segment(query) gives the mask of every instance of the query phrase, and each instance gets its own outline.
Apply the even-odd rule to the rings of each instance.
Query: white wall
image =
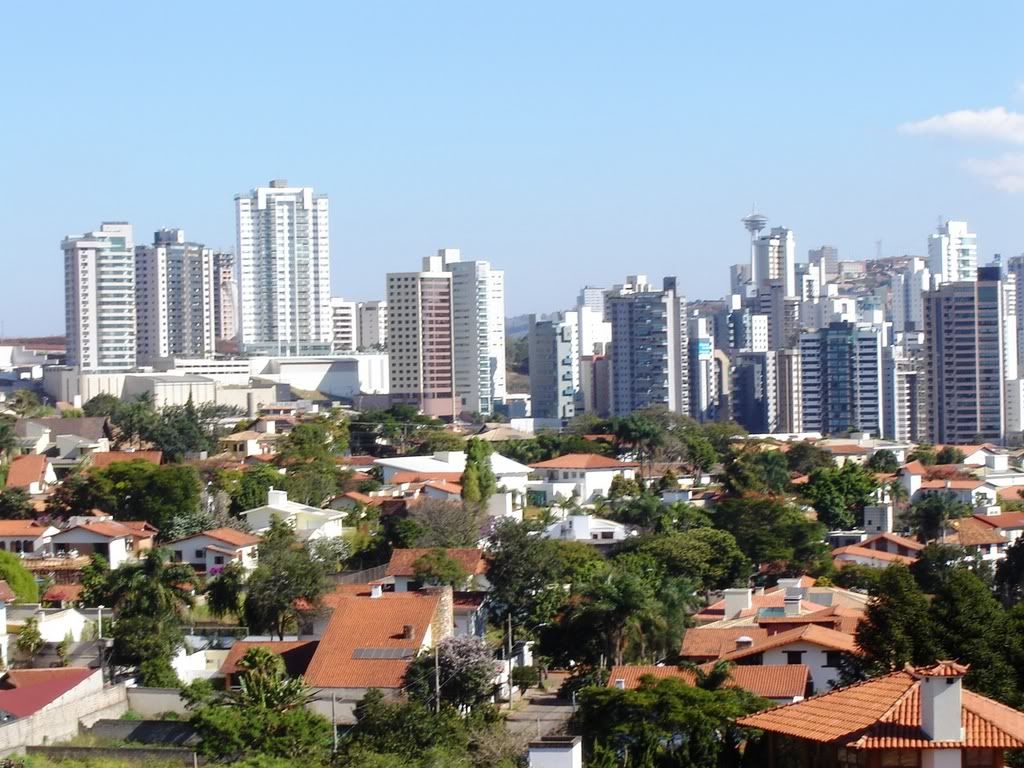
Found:
[[[784,665],[788,663],[785,651],[803,651],[802,663],[808,667],[815,693],[831,690],[834,686],[832,682],[839,679],[839,669],[826,666],[826,650],[820,646],[804,642],[795,642],[780,648],[768,650],[763,653],[762,665]]]

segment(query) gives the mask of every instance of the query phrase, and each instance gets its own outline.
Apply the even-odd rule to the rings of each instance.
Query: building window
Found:
[[[787,651],[786,653],[787,665],[798,665],[803,663],[803,659],[804,651]]]
[[[196,549],[195,552],[195,558],[198,559],[204,559],[205,553],[206,552],[202,549]]]
[[[825,667],[836,668],[840,667],[842,658],[842,653],[838,651],[825,651],[826,658]]]

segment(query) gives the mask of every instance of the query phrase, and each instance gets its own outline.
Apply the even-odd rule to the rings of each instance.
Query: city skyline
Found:
[[[20,119],[3,121],[4,169],[20,190],[2,216],[10,237],[4,263],[11,284],[36,286],[38,292],[8,296],[0,315],[7,336],[59,332],[62,323],[60,239],[107,221],[130,221],[138,234],[179,227],[217,251],[233,247],[232,197],[270,178],[292,178],[332,197],[332,293],[356,300],[382,299],[386,274],[446,246],[505,267],[508,315],[554,311],[573,302],[561,285],[585,264],[587,283],[609,284],[620,275],[623,253],[648,275],[686,275],[682,288],[689,298],[715,298],[727,294],[726,267],[742,260],[748,239],[737,222],[755,202],[770,224],[795,231],[798,260],[823,243],[835,244],[845,259],[872,258],[881,239],[883,255],[924,254],[938,217],[970,221],[978,237],[979,262],[1024,251],[1015,227],[1024,163],[1016,149],[1024,140],[1024,71],[1014,62],[1013,21],[1024,19],[1024,9],[1001,3],[955,17],[960,36],[988,42],[970,61],[946,55],[930,43],[951,19],[926,5],[798,11],[781,8],[755,25],[743,25],[719,11],[654,5],[644,14],[580,4],[507,10],[499,17],[458,5],[427,9],[322,8],[316,30],[284,17],[271,32],[226,10],[183,4],[173,19],[183,30],[180,55],[143,58],[126,67],[116,50],[92,50],[69,66],[73,39],[103,31],[130,42],[167,20],[160,10],[124,5],[119,13],[74,7],[52,19],[25,5],[12,9],[9,31],[46,26],[47,34],[5,37],[8,106]],[[79,121],[70,131],[63,111],[103,83],[149,99],[156,88],[183,93],[194,121]],[[273,44],[276,56],[302,56],[317,68],[307,84],[275,71],[257,85],[232,76],[241,60]],[[287,88],[295,104],[339,93],[320,119],[289,120],[251,110],[252,96],[263,87]],[[762,57],[764,40],[784,32],[790,42]],[[864,57],[855,33],[870,29],[872,55]],[[247,115],[278,129],[268,133],[244,122]],[[774,102],[780,119],[756,120]],[[552,279],[537,283],[531,275],[541,270]]]

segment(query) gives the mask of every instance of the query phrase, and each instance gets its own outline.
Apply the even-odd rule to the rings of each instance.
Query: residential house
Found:
[[[277,445],[282,436],[274,432],[266,432],[249,429],[233,433],[219,438],[221,449],[231,457],[238,460],[242,460],[252,457],[271,457],[277,454]]]
[[[137,560],[153,547],[157,529],[144,521],[114,521],[109,515],[91,517],[77,516],[70,519],[68,527],[52,535],[50,545],[54,554],[60,556],[89,556],[99,554],[107,560],[111,569],[115,569],[128,562]]]
[[[257,551],[260,540],[258,536],[231,528],[223,527],[202,532],[170,542],[165,545],[172,553],[173,561],[190,564],[197,572],[209,574],[218,572],[230,564],[235,563],[241,566],[244,571],[251,572],[257,566]]]
[[[839,608],[863,609],[867,601],[866,596],[839,588],[814,586],[813,581],[805,577],[800,579],[782,579],[776,588],[769,590],[756,590],[749,588],[731,588],[723,591],[723,598],[701,609],[694,617],[697,625],[722,627],[737,626],[758,626],[761,621],[770,618],[785,617],[792,618]]]
[[[919,542],[891,533],[878,533],[855,544],[839,547],[832,550],[833,563],[840,568],[847,563],[851,563],[881,568],[885,568],[894,563],[911,564],[917,559],[924,545]]]
[[[66,469],[74,466],[95,454],[109,451],[112,437],[112,430],[107,417],[87,417],[73,418],[54,417],[20,418],[15,425],[15,432],[18,439],[20,453],[45,454],[58,469]]]
[[[162,462],[162,452],[158,450],[142,450],[138,451],[110,451],[93,454],[88,462],[93,469],[105,469],[114,463],[136,461],[142,461],[159,466]]]
[[[1019,539],[1024,531],[1024,512],[1007,512],[1005,513],[993,514],[985,515],[982,519],[993,526],[1011,543]]]
[[[238,675],[240,671],[239,663],[248,651],[256,647],[263,648],[281,657],[288,677],[298,677],[305,674],[319,642],[318,640],[255,641],[244,640],[233,643],[219,671],[226,677],[226,686],[230,688],[239,685]]]
[[[783,665],[745,666],[733,666],[730,670],[730,678],[726,686],[745,690],[759,697],[781,704],[804,700],[810,681],[808,666],[800,664]],[[624,665],[611,667],[607,687],[628,690],[636,689],[645,678],[660,679],[678,679],[693,686],[697,679],[696,671],[675,666]]]
[[[100,692],[104,688],[101,670],[78,667],[65,667],[52,669],[26,669],[8,670],[0,681],[0,725],[33,718],[37,716],[44,717],[50,709]]]
[[[543,536],[548,539],[564,541],[575,541],[590,544],[600,549],[608,549],[622,542],[631,534],[628,528],[623,524],[591,515],[581,514],[568,515],[564,520],[553,523],[544,530]]]
[[[336,510],[318,508],[289,500],[286,492],[271,488],[268,492],[267,505],[244,511],[242,515],[253,532],[259,534],[266,532],[270,527],[272,520],[276,517],[293,528],[298,538],[303,541],[321,538],[333,538],[341,536],[346,532],[343,523],[346,515]]]
[[[527,490],[531,505],[548,506],[573,500],[580,504],[589,504],[600,498],[606,498],[616,477],[631,480],[635,478],[638,464],[634,462],[623,462],[596,454],[570,454],[529,465],[533,471]]]
[[[1009,539],[1003,535],[996,524],[990,522],[990,517],[978,515],[950,520],[947,527],[951,531],[941,539],[942,543],[964,548],[972,559],[979,559],[992,564],[1006,557],[1006,549],[1009,545]]]
[[[4,489],[20,489],[32,496],[38,496],[47,493],[58,482],[55,471],[47,456],[40,454],[25,454],[14,458],[9,465]]]
[[[742,639],[744,643],[761,641],[768,637],[767,629],[755,626],[736,626],[720,628],[696,627],[688,629],[684,635],[679,655],[685,661],[698,664],[717,660],[744,645],[738,642]]]
[[[926,768],[1003,768],[1005,751],[1024,748],[1024,713],[962,688],[967,667],[947,661],[924,667],[912,667],[841,688],[807,700],[771,709],[739,719],[736,724],[767,733],[764,765],[768,768],[848,768],[852,766],[922,766]]]
[[[21,555],[22,557],[41,556],[48,551],[52,536],[60,531],[52,525],[42,524],[34,520],[0,520],[0,551],[6,551]]]
[[[404,592],[419,589],[422,585],[416,576],[415,565],[418,560],[435,550],[428,548],[394,549],[385,573],[386,577],[394,580],[394,592]],[[466,575],[464,583],[455,585],[458,589],[465,591],[486,591],[490,586],[486,579],[487,563],[484,551],[477,548],[449,548],[443,550],[448,557],[457,562]]]

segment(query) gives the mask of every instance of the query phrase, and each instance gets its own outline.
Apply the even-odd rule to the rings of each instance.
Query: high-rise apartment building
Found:
[[[977,270],[976,279],[943,283],[925,298],[925,327],[931,434],[933,442],[955,444],[1002,440],[1005,431],[1005,373],[1003,361],[1004,303],[999,268],[985,267]]]
[[[891,281],[893,331],[898,333],[913,329],[919,330],[923,328],[924,314],[923,316],[924,295],[930,288],[931,274],[923,258],[913,257],[907,267],[897,270],[893,276]]]
[[[783,433],[797,433],[803,431],[803,386],[800,353],[798,348],[775,351],[776,373],[777,386],[776,391],[778,407],[778,424],[777,431]],[[817,392],[811,395],[817,398]]]
[[[1024,289],[1024,254],[1007,259],[1007,278],[1011,275],[1014,277],[1017,295],[1015,305],[1015,324],[1017,331],[1017,349],[1018,375],[1024,366],[1024,298],[1021,294]]]
[[[358,333],[358,311],[356,302],[337,297],[331,297],[332,319],[332,352],[336,354],[354,352],[359,348],[361,343]]]
[[[457,413],[454,382],[452,273],[445,270],[441,255],[424,258],[422,272],[388,273],[387,279],[389,380],[392,401],[413,405],[428,415],[436,417],[454,417]]]
[[[656,291],[644,280],[641,290],[610,296],[607,307],[612,325],[611,357],[612,363],[612,411],[614,415],[627,415],[633,411],[652,406],[663,406],[676,413],[689,415],[689,349],[685,298],[678,294],[675,277],[666,277],[661,291]]]
[[[581,307],[587,307],[593,311],[601,320],[604,320],[606,298],[608,291],[600,287],[586,286],[580,291],[577,301],[577,310]]]
[[[460,413],[493,414],[495,402],[502,402],[506,394],[504,281],[504,271],[492,269],[489,262],[480,260],[462,261],[459,249],[443,249],[438,252],[443,268],[452,274],[455,391]]]
[[[939,282],[974,281],[977,276],[977,236],[969,232],[967,222],[961,221],[946,221],[928,239],[928,267],[933,277]]]
[[[205,357],[215,352],[215,306],[218,289],[215,279],[213,251],[200,243],[188,242],[182,229],[162,229],[154,233],[153,245],[135,247],[137,342],[137,357],[140,362],[147,363],[172,356]]]
[[[583,411],[604,418],[610,415],[611,409],[611,396],[610,392],[611,376],[610,359],[604,355],[581,355],[579,364],[580,368],[580,406]]]
[[[770,230],[769,234],[759,236],[754,242],[752,272],[752,281],[758,291],[767,290],[774,281],[779,281],[786,297],[796,296],[795,261],[796,245],[793,231],[784,227],[775,227]]]
[[[358,305],[358,331],[359,347],[366,350],[385,349],[387,344],[387,318],[388,310],[386,301],[382,300],[362,302]]]
[[[822,283],[836,278],[839,274],[839,256],[838,249],[830,245],[823,245],[817,249],[812,249],[808,251],[808,262],[817,269],[822,278]]]
[[[566,312],[553,318],[539,321],[534,314],[529,319],[528,351],[530,364],[530,388],[532,416],[536,418],[559,419],[565,422],[576,415],[577,405],[581,399],[580,386],[580,363],[578,329],[578,318],[576,312]]]
[[[777,431],[779,426],[778,411],[778,382],[775,352],[747,352],[738,352],[733,356],[731,373],[732,377],[731,399],[732,418],[751,433],[758,434],[773,433]]]
[[[716,417],[718,396],[714,339],[709,318],[699,317],[690,317],[688,324],[689,352],[688,372],[690,388],[689,399],[691,416],[699,422],[711,421]]]
[[[818,330],[802,333],[800,337],[800,351],[802,390],[802,422],[804,430],[832,434],[860,431],[881,435],[883,420],[881,338],[876,328],[859,328],[851,323],[839,322]]]
[[[85,370],[104,371],[128,370],[136,366],[136,328],[135,259],[132,225],[122,222],[106,222],[96,231],[79,236],[65,238],[62,243],[65,266],[65,300],[67,363]]]
[[[215,288],[214,301],[214,334],[216,340],[227,340],[234,339],[238,331],[237,300],[237,282],[235,274],[235,262],[233,253],[216,251],[213,254]]]
[[[285,180],[274,180],[269,185],[235,196],[240,287],[241,345],[248,351],[280,355],[323,354],[329,352],[332,344],[328,200],[326,195],[316,195],[311,187],[290,187]]]
[[[883,387],[884,409],[882,437],[900,442],[928,442],[928,391],[924,356],[919,343],[910,344],[906,343],[883,348]],[[923,340],[923,331],[912,332],[914,337]]]

